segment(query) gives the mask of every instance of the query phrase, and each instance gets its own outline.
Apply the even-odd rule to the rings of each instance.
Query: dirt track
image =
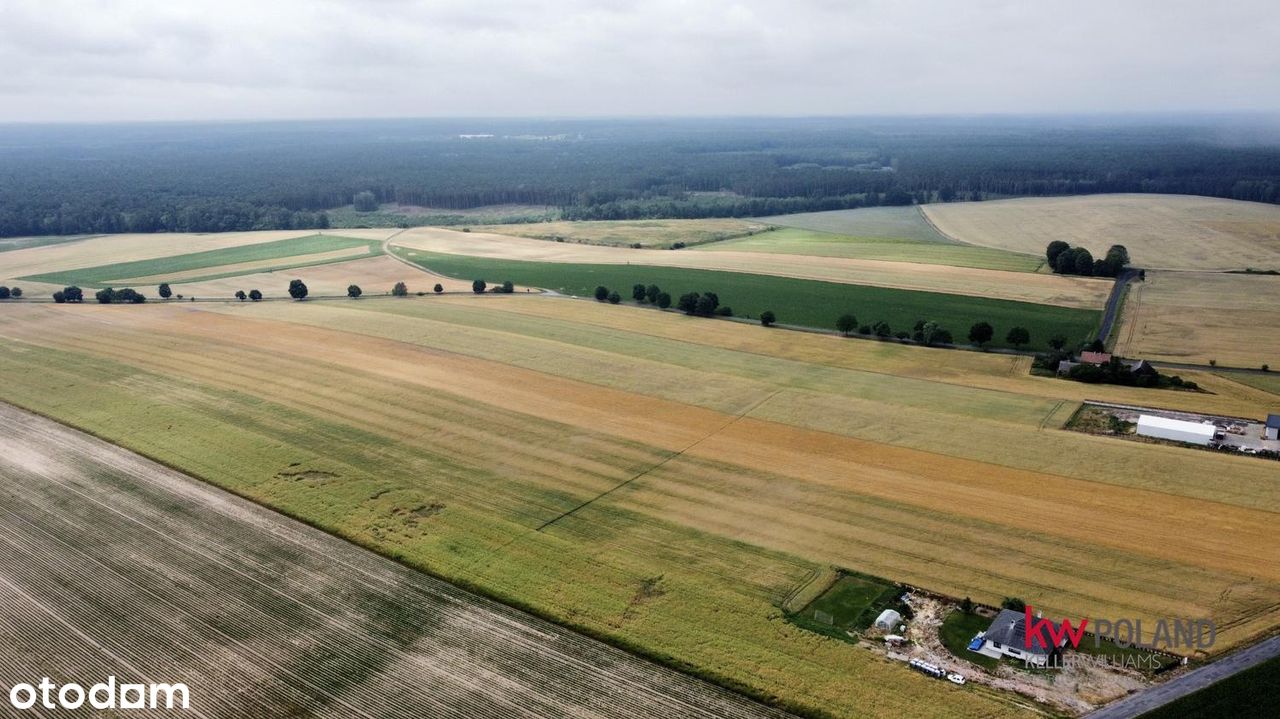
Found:
[[[759,717],[780,715],[730,693],[658,667],[418,573],[90,437],[0,403],[0,551],[0,685],[38,681],[42,676],[89,685],[113,675],[124,681],[185,682],[192,691],[192,716],[218,717],[303,715],[369,717],[599,716],[604,717],[693,716]]]

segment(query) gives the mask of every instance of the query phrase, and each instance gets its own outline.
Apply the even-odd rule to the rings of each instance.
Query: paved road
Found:
[[[1131,695],[1088,715],[1085,719],[1131,719],[1265,661],[1280,655],[1280,637],[1274,637],[1164,683]]]
[[[1140,270],[1132,268],[1127,268],[1117,277],[1107,301],[1103,320],[1098,335],[1098,340],[1105,343],[1117,318],[1121,300],[1127,284],[1139,275]]]

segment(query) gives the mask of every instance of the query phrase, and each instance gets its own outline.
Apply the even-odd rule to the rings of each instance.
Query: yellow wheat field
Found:
[[[1192,272],[1147,272],[1146,281],[1132,284],[1121,318],[1116,347],[1121,354],[1204,365],[1214,359],[1221,366],[1257,368],[1263,363],[1280,369],[1280,276]]]
[[[1097,257],[1113,244],[1126,245],[1135,266],[1151,269],[1207,270],[1254,269],[1280,269],[1280,206],[1214,198],[1172,195],[1121,194],[1047,198],[1024,198],[972,203],[931,204],[922,207],[926,216],[941,232],[966,243],[1028,253],[1043,253],[1048,242],[1059,240],[1088,248]]]

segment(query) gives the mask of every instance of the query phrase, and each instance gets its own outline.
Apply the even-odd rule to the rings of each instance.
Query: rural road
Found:
[[[1140,274],[1140,270],[1133,268],[1126,268],[1121,274],[1116,277],[1113,287],[1106,303],[1104,315],[1097,339],[1105,343],[1117,318],[1125,287]]]
[[[1087,715],[1084,719],[1131,719],[1219,681],[1274,657],[1280,656],[1280,635],[1259,643],[1205,666],[1182,675],[1169,681],[1138,692]]]

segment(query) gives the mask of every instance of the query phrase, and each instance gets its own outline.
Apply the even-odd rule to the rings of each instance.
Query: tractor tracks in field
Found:
[[[728,428],[740,420],[748,416],[784,390],[779,388],[742,411],[730,417],[718,427],[695,440],[687,446],[673,453],[659,462],[639,472],[615,486],[545,522],[534,531],[541,532],[550,526],[570,516],[659,469],[682,456],[689,451]]]

